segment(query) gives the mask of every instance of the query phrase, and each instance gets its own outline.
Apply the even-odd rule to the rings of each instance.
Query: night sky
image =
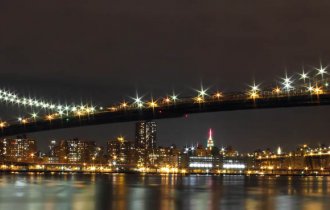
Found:
[[[244,90],[255,80],[267,86],[284,76],[285,70],[290,74],[301,71],[303,65],[307,71],[319,66],[321,60],[324,65],[330,64],[330,2],[326,0],[313,1],[307,0],[279,0],[275,1],[239,0],[235,1],[213,0],[195,1],[175,0],[93,0],[57,1],[41,0],[0,0],[0,86],[34,97],[39,97],[64,102],[92,102],[96,104],[109,104],[133,97],[137,91],[147,99],[168,94],[174,90],[182,95],[192,95],[201,84],[214,90],[219,89],[223,91]],[[161,146],[175,143],[180,146],[198,142],[206,144],[208,128],[213,128],[215,143],[220,146],[230,145],[243,152],[263,148],[274,148],[282,144],[285,150],[295,148],[296,144],[309,143],[315,145],[319,143],[329,143],[330,107],[319,107],[223,112],[191,115],[187,118],[162,120],[158,122],[158,141]],[[57,139],[78,137],[83,139],[94,140],[102,144],[120,134],[124,135],[130,140],[134,140],[134,123],[113,124],[36,133],[29,135],[39,140],[41,149],[45,149],[50,139]],[[1,105],[0,116],[4,119],[17,117],[24,111]]]

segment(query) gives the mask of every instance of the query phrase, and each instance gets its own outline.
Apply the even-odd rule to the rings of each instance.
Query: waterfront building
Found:
[[[113,166],[119,170],[126,170],[132,168],[136,163],[135,152],[135,148],[133,142],[128,141],[124,139],[125,138],[121,136],[113,140],[111,140],[107,142],[107,149],[108,163]]]
[[[24,135],[23,137],[19,137],[12,139],[1,139],[0,142],[0,154],[3,160],[3,161],[20,162],[35,162],[33,161],[37,158],[36,155],[37,149],[36,140],[27,138]]]
[[[62,140],[58,142],[52,140],[49,147],[50,149],[48,153],[46,162],[51,163],[72,163],[70,164],[79,163],[101,163],[103,155],[103,151],[101,147],[98,147],[94,141],[87,141],[76,139],[69,140]]]
[[[136,123],[136,134],[135,138],[136,144],[135,142],[136,147],[144,149],[156,149],[156,139],[157,129],[156,122],[150,121],[142,121]]]
[[[153,166],[155,163],[156,155],[155,157],[156,142],[157,142],[156,138],[157,130],[156,123],[152,121],[141,121],[136,123],[135,138],[135,142],[137,166],[140,167],[146,167]]]

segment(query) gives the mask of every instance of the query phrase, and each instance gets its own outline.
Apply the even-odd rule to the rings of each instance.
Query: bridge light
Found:
[[[148,103],[150,108],[154,108],[158,106],[157,102],[152,99],[149,103]]]
[[[259,94],[255,92],[250,92],[250,98],[254,99],[259,98]]]
[[[283,89],[287,91],[288,92],[293,89],[295,88],[292,86],[293,80],[292,82],[291,77],[288,77],[287,74],[285,78],[281,78],[283,79],[282,86],[283,84]]]
[[[318,71],[317,75],[321,75],[321,76],[323,80],[323,75],[328,73],[326,70],[327,66],[325,67],[321,66],[323,65],[321,64],[319,69],[316,70]]]
[[[137,106],[138,108],[142,108],[143,106],[142,97],[139,97],[137,93],[136,95],[136,98],[133,98],[134,102],[133,104]]]
[[[249,87],[251,88],[248,92],[249,97],[253,99],[259,98],[259,94],[260,90],[259,86],[261,85],[256,85],[254,81],[254,84],[251,86]]]
[[[304,80],[305,83],[305,80],[309,78],[308,75],[308,73],[306,73],[303,71],[300,75],[299,73],[300,77],[300,80]]]
[[[72,112],[76,112],[77,111],[77,107],[73,106],[71,109]]]
[[[123,102],[121,105],[121,107],[125,108],[129,105],[125,102]]]
[[[278,87],[277,87],[273,89],[273,92],[276,94],[280,94],[281,93],[281,89]]]
[[[204,99],[200,96],[196,96],[198,97],[194,98],[195,102],[199,103],[203,103],[204,101]]]
[[[28,122],[27,119],[22,119],[21,122],[22,124],[26,124]]]
[[[61,117],[64,113],[61,109],[58,113]]]
[[[32,118],[36,119],[37,115],[36,113],[32,113],[31,117],[32,115]]]
[[[6,128],[6,122],[0,122],[0,127],[2,130],[5,126]]]
[[[313,92],[315,93],[313,94],[320,95],[318,94],[323,94],[323,91],[321,87],[315,86],[317,87],[315,87]]]
[[[50,121],[54,119],[54,117],[53,116],[49,114],[49,115],[46,116],[46,119]]]
[[[223,96],[221,92],[217,91],[214,95],[215,98],[219,99]]]
[[[90,110],[93,114],[95,111],[95,107],[90,107]]]
[[[198,96],[204,98],[206,95],[207,97],[207,90],[209,89],[204,89],[202,85],[201,87],[201,90],[197,90],[198,94]]]
[[[20,123],[22,121],[22,117],[19,117],[18,120]]]
[[[311,91],[311,94],[314,90],[313,86],[311,86],[311,83],[308,88],[307,88],[310,93]]]
[[[171,99],[168,97],[167,96],[164,100],[164,102],[168,104],[169,103],[171,102]]]

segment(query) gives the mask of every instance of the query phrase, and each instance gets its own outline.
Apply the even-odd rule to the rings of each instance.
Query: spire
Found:
[[[209,140],[212,140],[212,129],[210,127],[209,132]]]
[[[214,146],[214,144],[212,136],[212,130],[210,127],[209,132],[209,138],[207,142],[207,147],[210,148]]]

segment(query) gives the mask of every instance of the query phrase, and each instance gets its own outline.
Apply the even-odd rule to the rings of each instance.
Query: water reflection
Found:
[[[330,209],[329,193],[330,177],[271,177],[241,176],[211,176],[137,175],[129,174],[95,175],[47,175],[25,174],[7,175],[0,175],[0,209],[27,209],[36,210],[40,209],[55,210],[73,209],[78,210],[97,210],[116,209],[153,210],[157,209],[164,210],[186,209],[199,210],[232,209],[268,209],[272,210],[289,209],[319,210]]]

